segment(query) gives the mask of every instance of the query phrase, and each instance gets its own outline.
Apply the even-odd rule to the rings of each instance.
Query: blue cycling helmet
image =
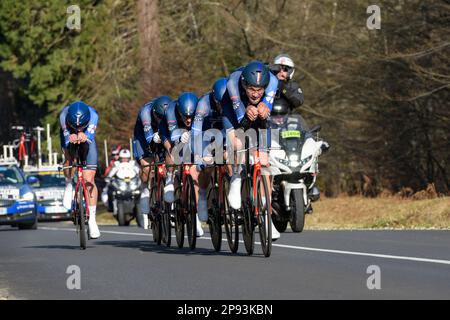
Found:
[[[179,96],[177,105],[177,109],[179,113],[183,118],[188,117],[193,117],[195,113],[198,101],[198,98],[194,93],[190,92],[185,92]]]
[[[69,106],[66,118],[66,124],[70,127],[76,130],[83,129],[89,125],[90,119],[90,111],[89,106],[82,101],[76,101],[69,105]]]
[[[269,70],[266,65],[262,62],[258,61],[253,61],[246,65],[242,71],[241,80],[244,86],[248,86],[261,87],[265,88],[268,86],[270,79],[270,75]]]
[[[214,83],[213,87],[212,92],[214,98],[216,102],[221,102],[222,99],[227,89],[227,83],[228,79],[226,78],[220,78]]]
[[[162,119],[164,116],[166,112],[168,107],[171,102],[172,101],[170,97],[166,96],[159,96],[154,102],[152,106],[152,110],[155,115],[160,119]]]

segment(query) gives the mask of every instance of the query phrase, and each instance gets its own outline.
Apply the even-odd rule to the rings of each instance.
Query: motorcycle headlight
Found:
[[[295,154],[293,154],[289,156],[289,161],[294,162],[298,162],[299,160],[299,156]]]
[[[288,160],[276,157],[274,158],[279,162],[284,165],[289,165],[289,161]]]
[[[303,166],[307,163],[312,159],[312,155],[309,156],[304,159],[300,161],[300,165]]]
[[[29,201],[33,201],[34,199],[34,194],[32,192],[28,192],[26,193],[21,196],[21,200]]]
[[[121,183],[120,184],[119,189],[122,191],[126,191],[127,189],[127,184],[123,182]]]
[[[132,180],[130,183],[130,187],[132,191],[133,189],[133,191],[137,189],[139,185],[138,184],[136,180]]]

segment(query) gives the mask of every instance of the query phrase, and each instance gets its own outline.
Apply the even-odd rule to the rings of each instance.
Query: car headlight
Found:
[[[31,192],[27,192],[21,196],[21,200],[29,201],[33,201],[34,199],[34,194]]]

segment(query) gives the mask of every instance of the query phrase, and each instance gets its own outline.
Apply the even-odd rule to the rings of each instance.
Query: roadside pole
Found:
[[[44,128],[38,126],[33,129],[36,130],[37,134],[37,146],[38,158],[38,162],[37,166],[39,169],[42,165],[42,160],[41,143],[41,131],[45,130],[44,129]]]
[[[52,163],[52,143],[50,133],[50,124],[47,124],[47,140],[48,158],[49,164],[51,167]]]
[[[105,138],[104,142],[104,146],[105,158],[105,168],[108,167],[108,155],[107,142]]]
[[[131,159],[133,160],[134,159],[133,155],[133,151],[132,138],[130,138],[129,141],[130,147]]]

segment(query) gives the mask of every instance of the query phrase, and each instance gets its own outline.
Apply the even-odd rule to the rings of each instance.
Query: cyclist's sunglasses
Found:
[[[164,117],[156,112],[153,112],[153,114],[157,121],[161,121],[163,118]]]
[[[193,117],[191,116],[187,116],[181,115],[183,121],[186,122],[189,120],[192,120]]]

